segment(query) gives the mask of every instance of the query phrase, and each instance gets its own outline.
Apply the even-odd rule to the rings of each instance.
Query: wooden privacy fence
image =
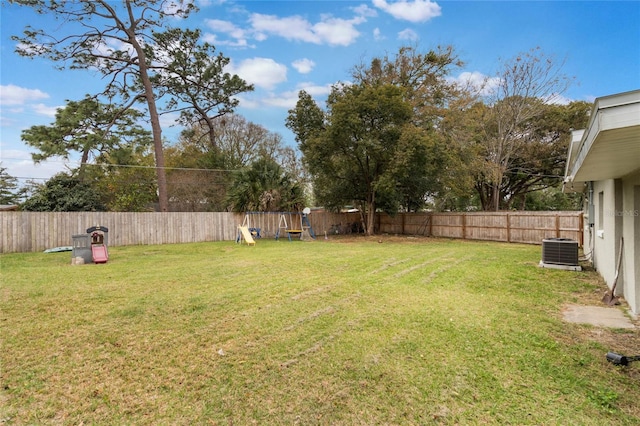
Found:
[[[97,225],[104,226],[108,229],[108,246],[179,243],[226,240],[232,240],[236,237],[237,216],[230,213],[159,213],[81,212],[0,212],[0,228],[2,232],[0,243],[0,253],[41,251],[53,247],[72,245],[72,235],[86,233],[87,228]]]
[[[221,212],[178,212],[158,213],[154,212],[136,213],[110,212],[36,212],[0,211],[0,253],[25,252],[42,251],[49,248],[72,245],[72,236],[85,233],[88,227],[99,225],[108,228],[108,246],[163,244],[218,241],[234,241],[237,236],[237,226],[243,223],[246,214]],[[316,234],[323,236],[325,231],[340,230],[333,233],[346,233],[347,227],[360,222],[360,215],[356,213],[326,213],[322,212],[309,215],[311,225]],[[250,226],[261,228],[265,237],[273,237],[278,229],[280,213],[249,214]],[[299,215],[285,215],[289,228],[299,228]],[[298,219],[297,223],[289,222]]]
[[[100,225],[108,228],[108,246],[182,243],[216,241],[234,241],[237,236],[237,228],[246,218],[250,227],[261,228],[262,237],[272,238],[279,229],[281,213],[259,213],[255,214],[190,212],[148,213],[86,212],[32,212],[2,211],[0,215],[0,253],[33,252],[55,247],[72,245],[72,235],[83,234],[91,226]],[[583,217],[581,212],[508,212],[484,213],[402,213],[393,217],[379,213],[376,223],[376,232],[383,233],[540,244],[544,238],[571,238],[583,245]],[[317,237],[322,239],[326,235],[358,233],[361,229],[361,217],[359,213],[342,213],[312,212],[309,216],[310,223]],[[284,214],[289,228],[299,229],[299,216]]]
[[[443,213],[409,213],[399,214],[393,217],[383,214],[378,215],[378,231],[384,233],[403,234],[478,240],[485,240],[537,244],[541,244],[543,239],[552,238],[567,238],[578,241],[580,248],[583,244],[583,213],[578,211],[546,212],[510,211],[505,212]]]

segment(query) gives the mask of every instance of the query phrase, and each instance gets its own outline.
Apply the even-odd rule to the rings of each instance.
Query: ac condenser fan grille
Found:
[[[578,258],[578,244],[575,240],[559,238],[554,238],[552,239],[547,239],[543,240],[542,255],[542,262],[548,264],[566,265],[575,266],[579,265]]]

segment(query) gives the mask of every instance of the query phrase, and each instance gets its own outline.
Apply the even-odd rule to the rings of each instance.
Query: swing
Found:
[[[250,236],[254,239],[258,239],[262,238],[261,231],[260,227],[251,226],[250,214],[253,213],[246,212],[242,224],[238,227],[238,231],[236,239],[236,243],[240,243],[243,237],[240,227],[246,227],[248,231]]]
[[[302,238],[303,229],[296,229],[290,228],[287,222],[286,215],[282,213],[279,220],[278,230],[276,234],[276,240],[278,240],[280,231],[282,228],[286,232],[289,240],[290,242],[292,234],[299,237],[299,239],[303,239]],[[289,219],[289,223],[292,224],[291,212],[288,213]]]

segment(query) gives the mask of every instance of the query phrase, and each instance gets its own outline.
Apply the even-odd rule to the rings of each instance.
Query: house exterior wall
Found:
[[[622,295],[629,304],[632,311],[636,314],[640,314],[640,290],[637,283],[640,283],[640,171],[621,179],[612,179],[593,182],[593,227],[585,226],[585,247],[591,237],[593,253],[593,265],[611,289],[615,280],[618,260],[621,248],[621,237],[623,241],[621,264],[616,286],[616,295]]]
[[[636,315],[640,313],[640,89],[597,98],[594,103],[589,123],[584,131],[574,131],[569,149],[563,187],[564,192],[587,191],[589,202],[586,209],[588,220],[584,235],[585,247],[592,247],[592,260],[595,267],[611,288],[616,281],[616,295],[623,295]],[[621,268],[617,267],[618,254],[621,254]]]
[[[622,218],[622,230],[624,241],[623,259],[624,267],[622,271],[624,278],[625,285],[624,290],[624,296],[634,313],[640,313],[640,267],[640,170],[638,172],[623,179],[623,209],[620,215]]]
[[[599,181],[593,183],[594,212],[595,216],[593,229],[594,235],[592,236],[593,244],[593,264],[595,268],[605,280],[610,287],[613,283],[615,275],[617,256],[616,227],[616,218],[613,209],[615,205],[616,183],[614,179]],[[619,280],[618,285],[622,284]]]

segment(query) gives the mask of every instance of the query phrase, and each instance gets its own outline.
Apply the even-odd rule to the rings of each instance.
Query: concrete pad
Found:
[[[601,327],[628,329],[636,328],[629,318],[625,316],[619,308],[609,307],[585,306],[579,305],[567,305],[563,312],[564,320],[568,322],[589,324]]]

